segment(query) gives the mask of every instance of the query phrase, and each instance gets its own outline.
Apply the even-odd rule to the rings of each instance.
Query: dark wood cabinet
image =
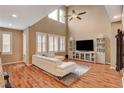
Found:
[[[124,41],[123,37],[124,35],[120,29],[118,29],[116,37],[116,43],[117,41],[116,45],[117,47],[117,51],[116,58],[117,56],[116,60],[117,58],[116,63],[116,70],[119,71],[124,67],[123,56],[124,53],[123,52],[124,48],[123,50]]]

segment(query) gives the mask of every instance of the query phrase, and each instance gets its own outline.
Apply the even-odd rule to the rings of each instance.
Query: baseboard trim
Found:
[[[31,66],[33,64],[26,64],[27,66]]]
[[[23,63],[23,61],[15,61],[17,62],[12,62],[2,63],[2,65],[7,65],[12,64]]]

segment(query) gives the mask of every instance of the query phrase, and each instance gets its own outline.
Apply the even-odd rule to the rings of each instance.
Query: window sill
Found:
[[[57,51],[60,52],[67,52],[65,51]]]
[[[1,55],[12,55],[12,53],[4,52],[2,52]]]

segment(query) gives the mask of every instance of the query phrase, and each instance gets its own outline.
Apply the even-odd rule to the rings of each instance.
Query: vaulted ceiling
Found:
[[[105,8],[109,17],[111,22],[115,22],[123,20],[122,19],[122,5],[105,5]]]

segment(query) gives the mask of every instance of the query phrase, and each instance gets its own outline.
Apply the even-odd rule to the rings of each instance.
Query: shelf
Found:
[[[101,37],[103,38],[98,38],[96,39],[96,43],[97,57],[97,62],[100,63],[105,64],[105,38]]]

